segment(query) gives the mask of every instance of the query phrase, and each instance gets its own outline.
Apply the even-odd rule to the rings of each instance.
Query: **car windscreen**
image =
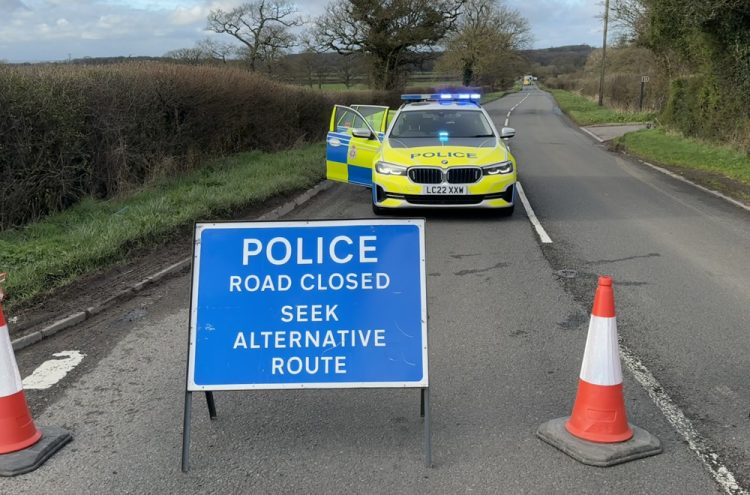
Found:
[[[389,138],[471,138],[490,137],[495,136],[483,112],[477,110],[433,109],[431,110],[413,110],[400,112],[394,124]]]

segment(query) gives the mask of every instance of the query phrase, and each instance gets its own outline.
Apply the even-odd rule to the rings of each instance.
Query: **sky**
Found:
[[[12,62],[29,62],[63,60],[70,58],[113,56],[160,56],[170,50],[194,46],[195,42],[210,35],[205,29],[207,15],[212,8],[229,9],[243,0],[0,0],[0,60]],[[602,9],[600,0],[505,0],[506,5],[518,9],[530,22],[536,48],[585,43],[595,46],[601,45],[601,21],[598,17]],[[307,17],[314,17],[321,14],[329,0],[296,1],[301,14]]]

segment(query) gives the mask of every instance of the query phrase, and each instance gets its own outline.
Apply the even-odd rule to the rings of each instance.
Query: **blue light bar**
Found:
[[[401,99],[405,101],[467,101],[478,102],[481,98],[481,93],[435,93],[433,94],[407,94],[401,95]]]

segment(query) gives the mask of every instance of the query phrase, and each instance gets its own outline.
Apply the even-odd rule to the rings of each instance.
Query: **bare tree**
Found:
[[[295,60],[296,62],[295,67],[298,74],[298,79],[303,79],[308,86],[312,88],[313,87],[315,71],[319,54],[313,51],[308,49],[296,56]]]
[[[191,48],[184,48],[172,50],[164,54],[165,57],[174,59],[184,63],[196,65],[206,58],[203,51],[195,46]]]
[[[334,63],[334,69],[341,81],[347,89],[353,85],[355,77],[362,72],[363,65],[360,55],[355,55],[349,56],[338,56]]]
[[[460,71],[463,82],[466,86],[482,81],[494,87],[497,83],[506,84],[515,78],[514,71],[519,70],[521,61],[518,51],[528,46],[531,40],[529,23],[517,10],[507,7],[499,0],[467,0],[463,12],[454,31],[448,35],[445,54],[440,61],[440,66],[447,70]]]
[[[255,71],[260,63],[267,63],[276,59],[279,55],[296,46],[296,37],[288,30],[293,27],[301,26],[303,22],[293,4],[283,0],[262,0],[243,4],[229,11],[218,9],[212,10],[209,15],[207,29],[215,32],[228,34],[244,45],[243,53],[251,70]]]
[[[616,28],[627,41],[633,41],[637,40],[643,36],[648,27],[648,7],[647,0],[613,0],[610,14],[612,22]]]
[[[219,61],[225,64],[232,55],[237,53],[237,46],[229,43],[225,43],[211,38],[206,38],[196,43],[196,48],[202,52],[205,58]]]
[[[394,89],[405,82],[404,78],[409,66],[425,56],[453,28],[465,0],[336,0],[328,5],[326,12],[315,21],[311,34],[320,50],[334,51],[342,55],[365,54],[372,61],[374,86],[379,89]]]

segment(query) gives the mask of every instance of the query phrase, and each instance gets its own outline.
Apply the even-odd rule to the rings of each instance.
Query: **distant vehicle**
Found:
[[[503,128],[499,133],[488,114],[479,104],[480,95],[476,93],[445,94],[439,93],[424,95],[403,95],[404,104],[396,111],[385,107],[364,105],[334,106],[327,138],[327,179],[372,187],[372,207],[377,215],[391,209],[418,207],[498,208],[508,215],[513,212],[516,197],[517,163],[503,140],[515,136],[515,129]]]
[[[537,78],[531,75],[527,75],[523,77],[523,84],[524,86],[531,85]]]

